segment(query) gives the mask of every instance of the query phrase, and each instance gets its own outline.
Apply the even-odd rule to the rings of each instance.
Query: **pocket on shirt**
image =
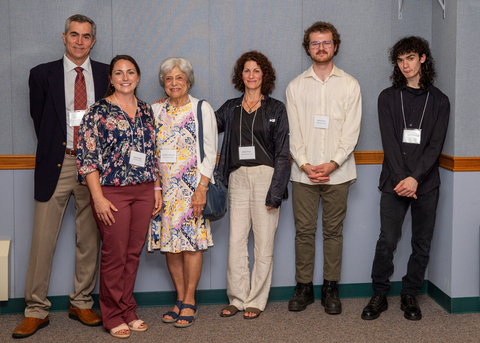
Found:
[[[330,117],[335,120],[342,121],[344,121],[346,112],[348,107],[348,106],[347,102],[342,101],[338,101],[331,99],[330,102]]]

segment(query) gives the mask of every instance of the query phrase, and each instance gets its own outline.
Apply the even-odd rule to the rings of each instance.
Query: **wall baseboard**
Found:
[[[451,298],[429,281],[425,281],[419,294],[427,294],[448,312],[453,314],[466,313],[472,313],[480,312],[480,304],[479,297],[457,298]],[[173,291],[165,291],[163,292],[139,292],[134,294],[138,307],[167,307],[173,305],[176,299],[176,293]],[[340,297],[344,299],[351,298],[370,298],[372,294],[372,290],[371,283],[356,283],[352,284],[339,284]],[[216,289],[212,290],[196,290],[196,301],[198,305],[228,304],[228,299],[225,289]],[[7,301],[0,302],[0,315],[15,314],[20,314],[24,312],[25,306],[25,298],[14,298]],[[294,286],[288,286],[286,287],[271,287],[268,302],[288,302],[294,291]],[[52,296],[48,298],[52,304],[50,311],[55,312],[68,311],[69,303],[69,298],[66,294],[65,296]],[[389,296],[399,296],[401,288],[401,281],[391,282],[391,288]],[[321,285],[314,285],[315,299],[319,300],[321,297]],[[99,310],[98,294],[93,294],[94,302],[94,309]]]

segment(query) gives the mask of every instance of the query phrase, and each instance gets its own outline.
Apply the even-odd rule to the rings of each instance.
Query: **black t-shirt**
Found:
[[[249,167],[263,165],[274,167],[273,161],[269,156],[267,152],[267,146],[265,140],[265,133],[263,124],[264,112],[263,106],[259,107],[255,116],[255,111],[249,113],[240,106],[236,107],[231,127],[230,164],[229,173],[243,166]],[[253,127],[253,144],[255,147],[255,159],[245,160],[239,160],[239,146],[246,147],[252,146],[252,125]],[[241,144],[240,146],[240,118],[242,118],[241,133],[242,131]],[[255,117],[255,122],[253,121]]]

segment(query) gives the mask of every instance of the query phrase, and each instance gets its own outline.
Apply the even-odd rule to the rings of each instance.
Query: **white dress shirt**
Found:
[[[295,162],[292,166],[291,180],[307,184],[314,184],[299,167],[306,163],[317,165],[329,162],[334,159],[341,167],[330,174],[330,181],[323,184],[339,184],[356,179],[356,168],[353,151],[357,143],[360,130],[362,107],[360,87],[356,79],[335,66],[325,82],[320,80],[311,67],[291,81],[287,88],[286,95],[286,104],[290,130],[290,152]],[[314,128],[315,115],[329,117],[328,128]]]
[[[66,114],[67,122],[68,124],[68,117],[69,113],[74,111],[74,101],[75,79],[78,73],[73,69],[78,66],[70,60],[69,60],[65,54],[63,59],[64,63],[65,96]],[[93,77],[89,56],[84,63],[80,67],[84,68],[83,73],[85,79],[87,94],[87,106],[91,106],[95,101],[95,93]],[[73,145],[74,127],[67,124],[67,139],[66,145],[67,149],[74,149]]]

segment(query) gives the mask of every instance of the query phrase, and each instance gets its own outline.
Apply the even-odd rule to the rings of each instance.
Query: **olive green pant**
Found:
[[[345,183],[336,185],[327,185],[323,184],[315,185],[310,185],[297,182],[292,182],[292,201],[294,218],[296,230],[295,243],[295,249],[296,281],[300,283],[312,283],[315,263],[315,239],[320,201],[322,202],[323,246],[324,259],[323,278],[330,281],[339,281],[341,273],[342,254],[343,244],[343,221],[346,215],[348,191],[351,181]]]

